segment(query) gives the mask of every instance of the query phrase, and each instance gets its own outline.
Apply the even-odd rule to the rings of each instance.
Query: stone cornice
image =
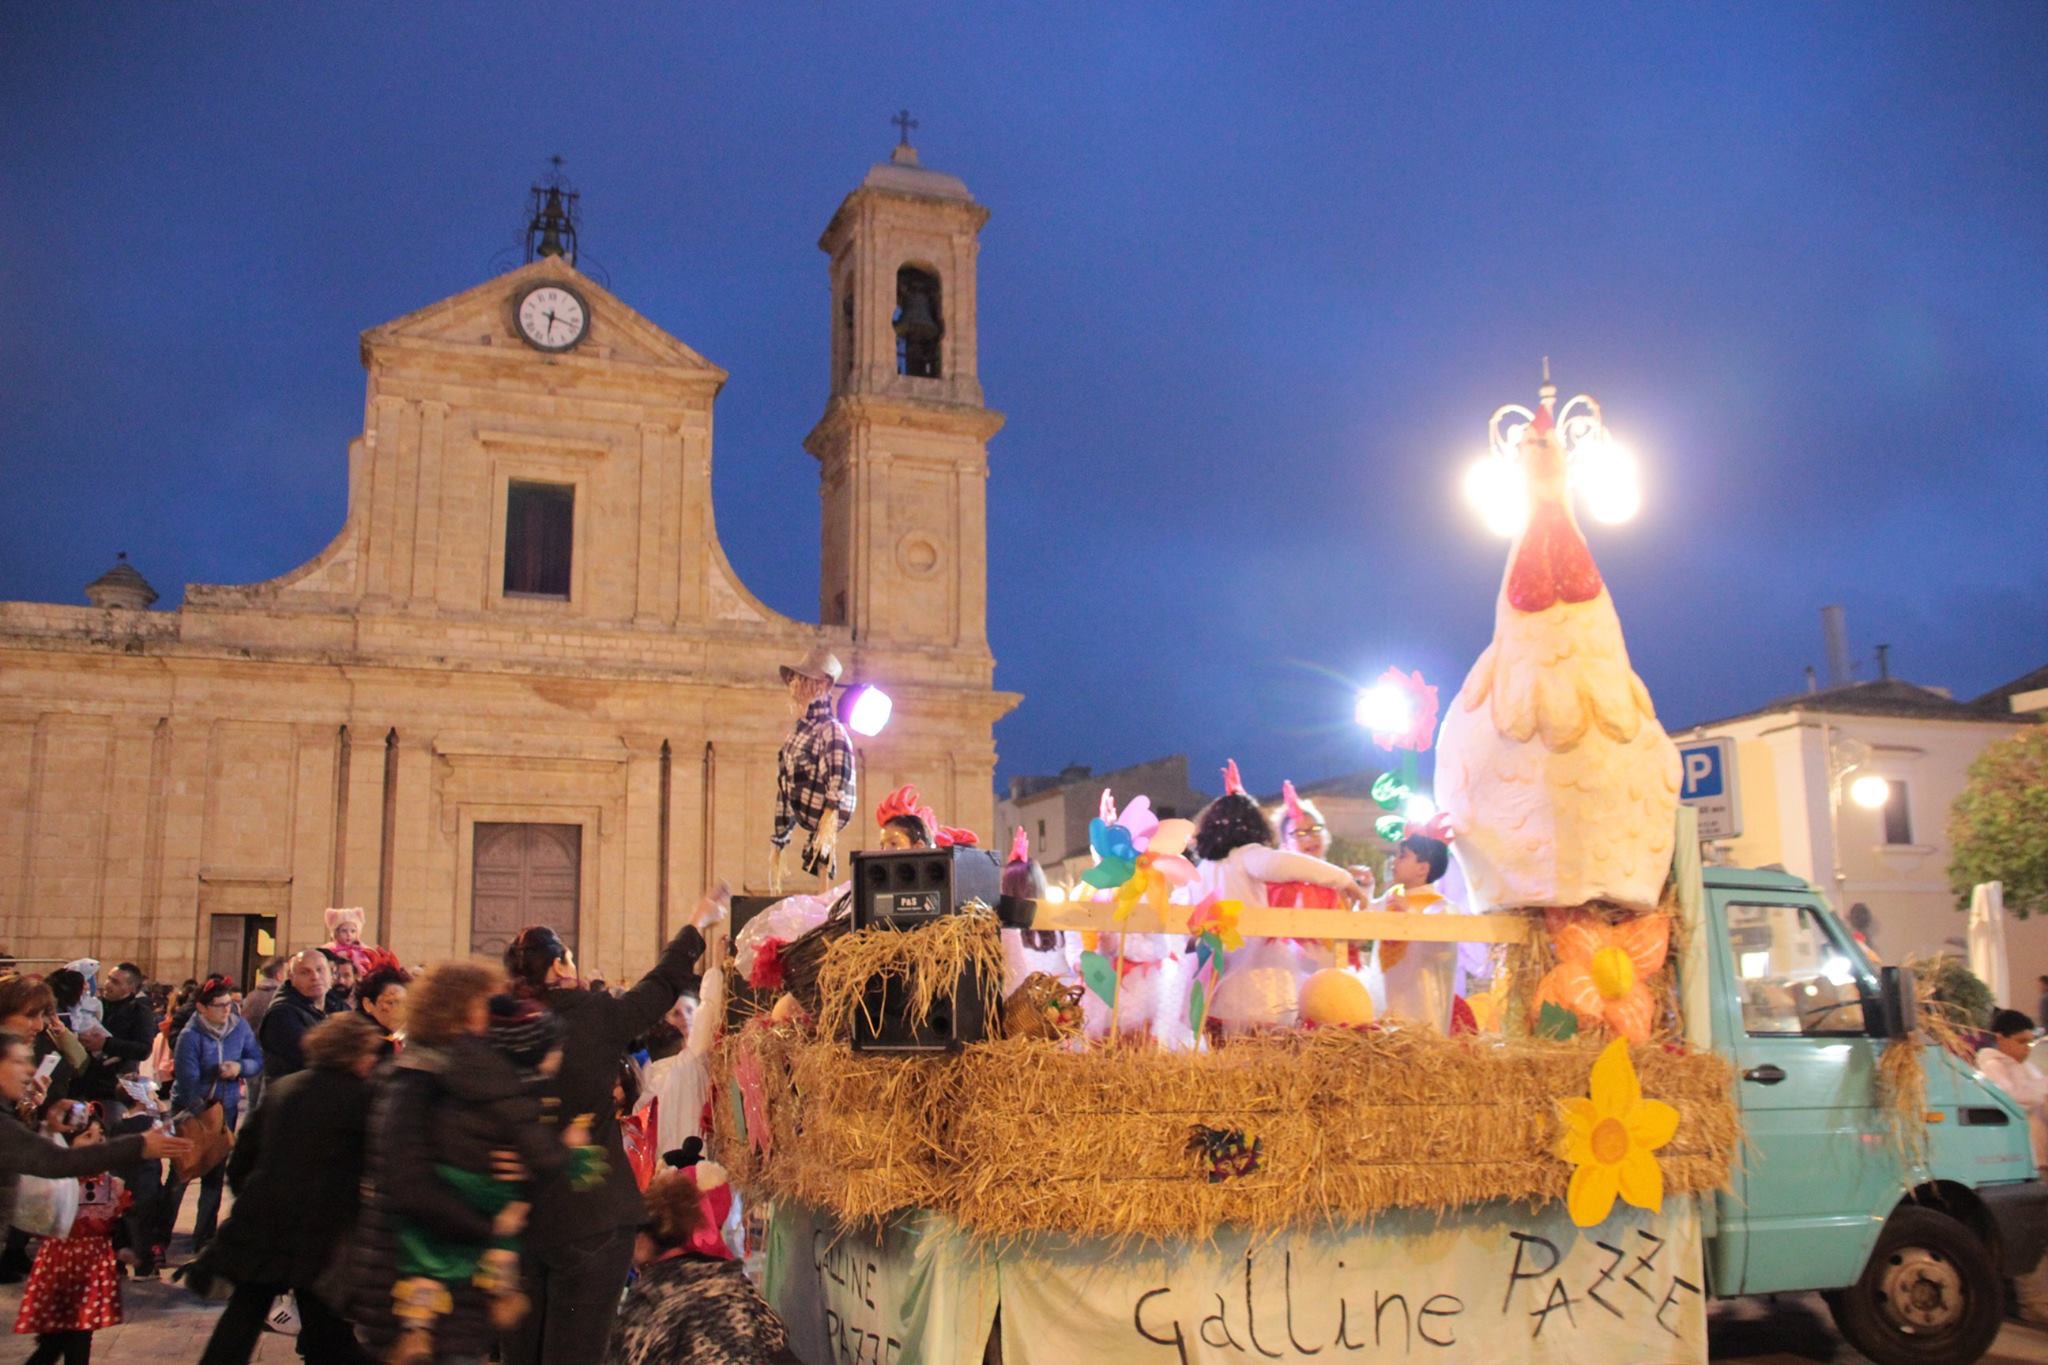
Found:
[[[1001,429],[1005,421],[1004,413],[983,407],[872,395],[843,395],[831,399],[822,418],[805,438],[804,447],[817,458],[824,460],[829,444],[841,431],[860,424],[883,425],[966,437],[983,444]]]
[[[921,215],[934,215],[952,220],[956,229],[977,234],[990,218],[990,209],[977,202],[936,195],[923,195],[900,189],[862,186],[847,195],[822,233],[818,245],[829,254],[834,251],[834,240],[849,229],[851,220],[869,206],[880,207],[891,202],[913,207]]]

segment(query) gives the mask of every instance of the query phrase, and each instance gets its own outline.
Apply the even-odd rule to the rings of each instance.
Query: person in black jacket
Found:
[[[101,1043],[98,1061],[108,1075],[110,1093],[98,1097],[107,1101],[112,1135],[140,1132],[151,1126],[151,1116],[137,1107],[135,1099],[121,1088],[123,1082],[136,1080],[150,1056],[161,1025],[143,974],[135,964],[123,962],[108,972],[101,988],[105,1040]],[[149,1232],[162,1198],[162,1163],[147,1160],[116,1172],[125,1182],[133,1203],[123,1219],[138,1259],[133,1273],[145,1277],[155,1272],[155,1256]]]
[[[301,1323],[299,1350],[308,1365],[362,1365],[366,1359],[333,1297],[346,1276],[330,1276],[333,1261],[356,1227],[372,1096],[368,1078],[377,1063],[381,1034],[371,1022],[355,1016],[337,1016],[314,1026],[302,1038],[307,1067],[273,1087],[239,1130],[226,1175],[237,1202],[206,1251],[203,1269],[236,1285],[201,1358],[201,1365],[246,1365],[260,1336],[271,1301],[288,1290],[295,1292]]]
[[[369,1166],[372,1195],[356,1251],[352,1305],[364,1340],[389,1362],[481,1358],[498,1330],[509,1328],[530,1307],[519,1289],[517,1242],[531,1206],[529,1190],[574,1167],[587,1187],[600,1151],[574,1123],[563,1129],[543,1123],[541,1097],[487,1038],[491,998],[503,983],[494,969],[455,961],[429,971],[408,998],[408,1044],[382,1074],[371,1125]],[[570,1197],[591,1203],[609,1191],[595,1190]],[[572,1162],[571,1141],[587,1151]]]
[[[327,999],[332,983],[330,966],[322,949],[307,949],[293,959],[288,978],[264,1016],[259,1038],[265,1054],[264,1071],[271,1084],[303,1068],[301,1041],[304,1033],[332,1012]]]
[[[150,1056],[160,1022],[145,990],[145,979],[139,968],[131,963],[123,963],[109,972],[101,990],[103,1006],[103,1026],[108,1036],[101,1047],[100,1056],[115,1061],[119,1075],[132,1077]]]
[[[664,1016],[690,981],[705,949],[704,930],[724,914],[724,907],[709,897],[700,906],[695,922],[680,929],[650,973],[620,997],[596,994],[581,987],[572,954],[553,930],[542,925],[525,928],[504,952],[515,992],[543,1003],[561,1019],[564,1033],[563,1062],[553,1083],[562,1115],[595,1115],[591,1140],[606,1151],[610,1168],[606,1188],[578,1197],[560,1175],[540,1182],[526,1236],[524,1265],[532,1309],[522,1325],[502,1339],[506,1365],[582,1365],[609,1336],[614,1311],[631,1265],[634,1234],[644,1209],[618,1130],[611,1091],[619,1060],[632,1041]]]

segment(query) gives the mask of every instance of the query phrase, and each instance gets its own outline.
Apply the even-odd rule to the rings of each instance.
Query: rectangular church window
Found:
[[[508,595],[568,599],[570,591],[575,490],[573,486],[538,483],[512,482],[508,489],[503,591]]]

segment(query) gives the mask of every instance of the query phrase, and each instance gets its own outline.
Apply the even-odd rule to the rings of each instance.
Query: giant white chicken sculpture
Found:
[[[1647,690],[1631,667],[1616,611],[1570,505],[1572,467],[1608,456],[1605,433],[1591,399],[1574,398],[1560,421],[1547,371],[1536,411],[1505,407],[1493,420],[1498,476],[1525,481],[1510,489],[1511,505],[1528,511],[1511,548],[1497,603],[1494,639],[1474,665],[1443,721],[1437,746],[1436,793],[1456,835],[1453,848],[1467,879],[1473,909],[1576,905],[1598,900],[1644,909],[1657,903],[1671,863],[1680,766],[1676,748],[1659,723]],[[1526,416],[1517,440],[1501,431],[1507,414]]]

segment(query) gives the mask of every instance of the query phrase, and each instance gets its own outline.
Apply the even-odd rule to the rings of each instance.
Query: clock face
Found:
[[[523,339],[539,350],[554,352],[566,351],[579,343],[587,333],[590,313],[581,297],[565,286],[548,283],[532,287],[519,298],[515,311],[519,331]]]

